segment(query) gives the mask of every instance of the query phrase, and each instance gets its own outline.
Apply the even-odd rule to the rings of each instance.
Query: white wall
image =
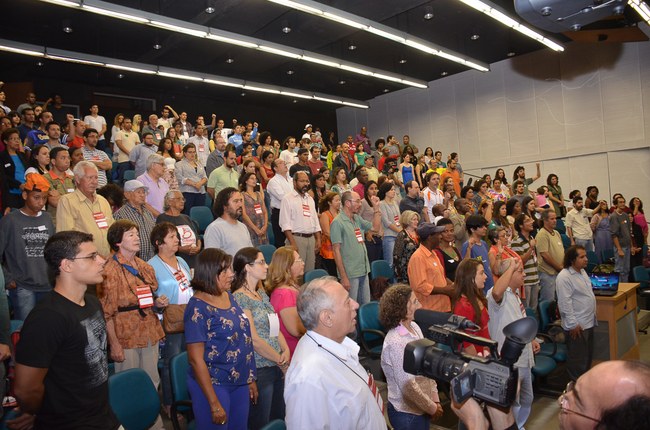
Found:
[[[588,185],[598,185],[602,198],[610,199],[612,192],[622,192],[628,200],[636,195],[646,203],[646,213],[650,214],[650,80],[650,41],[624,44],[569,44],[564,54],[544,50],[492,64],[490,73],[469,71],[431,82],[428,89],[406,89],[380,96],[370,101],[370,109],[343,108],[337,109],[338,133],[340,137],[356,133],[365,125],[372,140],[390,134],[400,137],[406,133],[421,150],[429,146],[444,153],[458,152],[464,171],[475,174],[494,173],[497,167],[503,167],[510,179],[515,166],[522,164],[527,168],[527,177],[534,173],[536,161],[542,162],[542,178],[533,185],[543,185],[549,172],[558,174],[566,197],[571,189],[580,189],[584,193]]]

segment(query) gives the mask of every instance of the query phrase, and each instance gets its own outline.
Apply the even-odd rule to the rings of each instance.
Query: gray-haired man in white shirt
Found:
[[[286,429],[333,429],[347,430],[366,429],[381,430],[387,428],[381,397],[372,378],[361,365],[358,358],[359,346],[346,335],[355,330],[358,305],[334,277],[325,277],[314,280],[302,288],[297,300],[297,310],[304,325],[308,330],[298,343],[286,375],[284,397],[286,405]]]

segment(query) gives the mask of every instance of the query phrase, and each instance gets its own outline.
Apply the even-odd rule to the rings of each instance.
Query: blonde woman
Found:
[[[304,262],[292,247],[284,246],[276,250],[269,266],[266,281],[266,289],[270,296],[271,304],[280,317],[280,330],[284,337],[292,356],[300,338],[307,332],[297,312],[296,303],[300,285],[298,280],[304,273]]]
[[[133,116],[132,123],[132,130],[140,135],[141,129],[142,118],[140,114],[136,114]]]

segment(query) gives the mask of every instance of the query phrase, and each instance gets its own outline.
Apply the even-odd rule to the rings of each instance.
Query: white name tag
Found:
[[[44,225],[39,226],[37,227],[39,231],[43,231],[47,230],[47,227]]]
[[[279,335],[280,329],[279,318],[277,314],[278,313],[270,313],[272,314],[268,314],[269,324],[269,336],[272,337],[278,337]]]

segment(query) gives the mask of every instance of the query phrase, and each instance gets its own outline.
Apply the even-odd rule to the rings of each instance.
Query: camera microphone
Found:
[[[480,327],[470,320],[464,317],[454,314],[421,309],[417,309],[414,314],[414,321],[424,330],[433,325],[452,325],[455,329],[466,330],[480,330]]]

